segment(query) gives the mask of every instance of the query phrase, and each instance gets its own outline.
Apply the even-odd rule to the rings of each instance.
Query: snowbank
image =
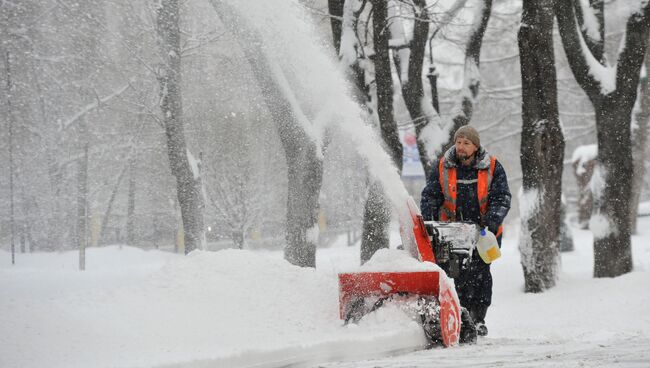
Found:
[[[190,363],[222,367],[257,365],[273,366],[338,359],[362,358],[375,351],[401,351],[422,347],[424,340],[419,326],[400,311],[388,309],[381,311],[358,326],[344,326],[338,317],[338,293],[336,275],[290,265],[277,254],[235,250],[212,252],[194,252],[186,257],[155,251],[146,252],[128,247],[88,248],[86,272],[75,271],[77,253],[18,255],[16,266],[6,265],[10,257],[5,251],[0,256],[5,261],[0,270],[0,281],[5,286],[0,291],[0,324],[4,333],[0,339],[0,367],[95,367],[184,366]]]

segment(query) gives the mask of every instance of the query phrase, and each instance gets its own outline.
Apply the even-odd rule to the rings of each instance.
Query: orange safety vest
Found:
[[[457,180],[457,172],[455,167],[448,168],[444,169],[444,156],[439,160],[439,182],[441,186],[444,197],[443,205],[440,208],[439,216],[440,220],[445,222],[456,221]],[[490,169],[479,169],[477,176],[477,190],[480,213],[482,217],[486,215],[488,208],[488,191],[493,178],[496,162],[496,157],[490,156]],[[504,228],[501,223],[495,236],[500,237]]]

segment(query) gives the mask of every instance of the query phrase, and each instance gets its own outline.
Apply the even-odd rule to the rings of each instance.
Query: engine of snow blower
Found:
[[[436,259],[436,263],[446,272],[450,278],[457,279],[461,272],[465,270],[469,266],[472,255],[476,248],[480,230],[477,224],[462,222],[455,222],[447,223],[432,221],[425,221],[424,224],[430,239]]]

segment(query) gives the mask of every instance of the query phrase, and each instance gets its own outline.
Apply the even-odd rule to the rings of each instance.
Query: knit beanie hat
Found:
[[[470,140],[476,147],[480,147],[480,138],[478,133],[474,127],[468,125],[464,125],[457,130],[454,135],[454,142],[460,137]]]

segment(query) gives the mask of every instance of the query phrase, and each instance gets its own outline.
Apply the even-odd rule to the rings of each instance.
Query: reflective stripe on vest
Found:
[[[456,221],[457,193],[457,171],[455,167],[448,168],[444,169],[444,156],[439,161],[439,180],[444,197],[444,202],[440,209],[439,216],[440,220],[445,222]],[[490,159],[490,165],[489,169],[482,169],[478,170],[477,179],[477,192],[479,204],[480,215],[483,216],[487,213],[488,207],[488,193],[494,174],[496,162],[496,158],[492,156]],[[500,225],[496,234],[497,238],[502,232],[502,225]]]

